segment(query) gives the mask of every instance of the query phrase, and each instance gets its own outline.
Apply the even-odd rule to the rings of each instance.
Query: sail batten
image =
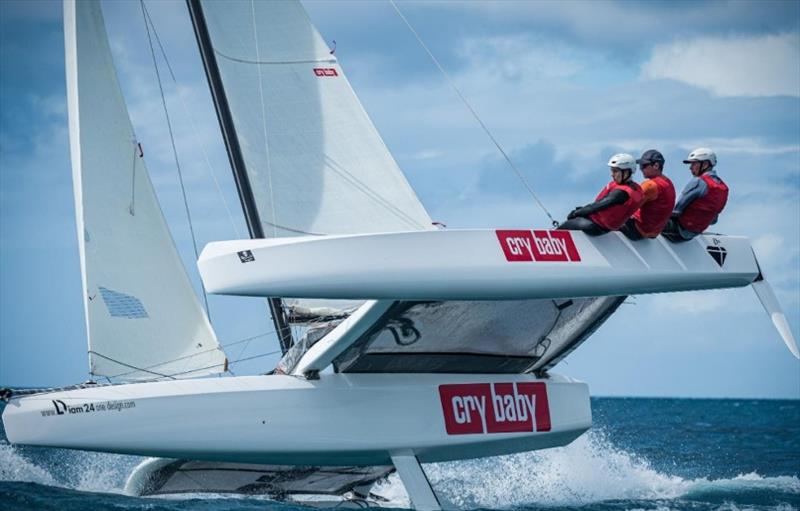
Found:
[[[67,0],[64,4],[66,61],[70,138],[77,230],[81,263],[82,281],[91,374],[128,380],[197,376],[222,372],[225,367],[225,356],[188,277],[163,216],[133,131],[115,71],[99,2]]]
[[[326,63],[333,64],[337,62],[337,59],[333,58],[321,58],[292,60],[268,60],[246,59],[225,54],[219,50],[215,50],[216,55],[217,55],[231,61],[240,63],[258,65],[283,65],[298,64],[321,63]]]

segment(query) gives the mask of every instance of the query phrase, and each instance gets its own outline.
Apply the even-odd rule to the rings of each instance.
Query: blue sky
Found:
[[[557,218],[590,199],[609,180],[605,162],[612,153],[659,148],[667,158],[666,172],[680,188],[690,175],[680,161],[694,146],[710,146],[718,152],[720,173],[732,188],[731,200],[715,231],[748,236],[786,311],[795,336],[800,338],[800,3],[796,2],[400,2],[400,7]],[[74,383],[88,378],[68,143],[60,2],[5,0],[0,3],[0,385],[50,385]],[[337,55],[362,102],[432,217],[452,227],[544,227],[548,222],[387,2],[309,2],[304,4],[326,41],[337,40]],[[750,289],[634,297],[556,371],[587,381],[595,395],[754,397],[800,397],[800,365],[786,350]],[[166,89],[200,246],[212,240],[239,238],[245,231],[184,2],[151,1],[147,3],[178,78],[180,94],[169,80]],[[148,167],[187,267],[194,271],[194,258],[138,1],[104,3],[112,47],[135,129],[144,146]],[[211,296],[211,315],[222,343],[270,331],[263,302],[255,299]],[[228,353],[233,359],[275,350],[274,339],[268,335]],[[271,369],[275,355],[238,367],[239,374]],[[223,203],[211,174],[225,190]]]

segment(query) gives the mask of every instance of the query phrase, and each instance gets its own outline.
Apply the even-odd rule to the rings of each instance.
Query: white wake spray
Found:
[[[600,431],[594,430],[584,435],[565,447],[499,457],[459,462],[426,465],[425,469],[440,498],[462,509],[488,508],[495,509],[529,506],[578,506],[612,500],[670,500],[701,492],[715,492],[753,490],[773,490],[800,495],[800,479],[796,476],[764,477],[754,473],[743,475],[730,479],[686,479],[661,473],[654,469],[646,459],[616,447]]]
[[[57,449],[36,449],[35,454],[25,455],[19,448],[0,442],[0,481],[29,482],[50,486],[67,488],[81,491],[107,493],[122,493],[126,477],[141,459],[138,457]]]
[[[57,485],[55,480],[46,469],[40,467],[30,461],[18,453],[14,447],[8,444],[0,443],[0,481],[25,482],[31,482],[53,486]]]
[[[795,475],[767,477],[752,473],[725,479],[687,479],[658,472],[645,458],[614,446],[601,432],[594,429],[566,447],[499,457],[448,463],[428,464],[424,467],[440,499],[462,509],[503,509],[521,507],[579,506],[613,500],[669,500],[707,493],[733,493],[750,490],[765,490],[800,495],[800,479]],[[38,450],[35,457],[7,444],[0,443],[0,481],[29,482],[84,491],[108,493],[123,493],[125,480],[142,458],[128,456],[52,449]],[[397,474],[392,474],[388,480],[376,486],[375,492],[388,499],[390,507],[407,508],[410,503]],[[242,498],[242,496],[193,494],[169,497],[169,500],[187,498]]]

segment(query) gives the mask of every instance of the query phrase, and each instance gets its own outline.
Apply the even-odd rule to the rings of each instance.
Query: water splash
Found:
[[[800,495],[800,478],[793,476],[763,477],[755,473],[741,475],[731,479],[687,479],[662,473],[653,468],[650,462],[642,457],[614,446],[601,431],[592,431],[565,447],[486,459],[427,465],[426,472],[441,498],[461,509],[488,508],[495,509],[533,506],[579,506],[613,500],[642,501],[664,501],[708,494],[724,494],[729,491],[733,492],[770,490],[788,494]]]
[[[375,484],[372,489],[373,493],[385,499],[390,503],[391,507],[398,508],[410,508],[411,503],[407,493],[397,473],[391,473],[388,478]]]
[[[126,477],[141,458],[129,456],[45,448],[24,449],[6,444],[0,444],[0,481],[19,482],[27,482],[88,492],[111,493],[122,493]]]
[[[71,472],[74,478],[70,481],[72,489],[91,492],[114,493],[123,493],[125,481],[136,465],[140,462],[141,458],[137,457],[107,454],[101,453],[77,452],[71,464]]]
[[[31,482],[53,486],[57,484],[55,480],[48,471],[38,466],[19,453],[13,446],[6,444],[0,444],[0,481],[23,482]]]
[[[610,501],[627,502],[623,507],[661,507],[671,501],[714,503],[713,508],[737,510],[741,497],[748,492],[757,494],[765,492],[786,496],[793,502],[800,494],[800,478],[793,476],[764,477],[753,472],[726,479],[687,479],[659,472],[643,457],[615,446],[601,431],[594,430],[565,447],[493,458],[425,465],[425,469],[439,496],[443,501],[461,509],[492,509],[591,506]],[[26,482],[87,492],[122,494],[125,480],[142,458],[137,457],[56,449],[29,449],[0,444],[0,481]],[[410,500],[396,473],[377,485],[373,492],[387,499],[392,507],[409,508]],[[232,498],[228,495],[195,494],[174,496],[166,500]]]

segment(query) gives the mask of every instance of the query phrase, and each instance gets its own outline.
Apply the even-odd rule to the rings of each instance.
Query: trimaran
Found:
[[[66,389],[30,394],[7,392],[3,422],[11,443],[155,456],[136,471],[129,484],[139,494],[212,491],[271,494],[291,499],[296,494],[331,494],[370,504],[369,485],[396,469],[416,509],[437,509],[442,506],[419,463],[498,455],[566,445],[592,426],[588,386],[549,371],[582,342],[631,294],[752,286],[793,354],[799,353],[783,314],[746,238],[705,234],[688,243],[673,244],[661,238],[632,242],[615,232],[598,237],[558,230],[442,230],[435,227],[351,89],[338,62],[297,2],[187,0],[251,238],[206,245],[197,264],[208,292],[267,297],[285,356],[275,371],[265,376],[208,377],[226,370],[227,358],[180,262],[144,166],[115,73],[99,2],[64,0],[64,13],[70,142],[91,373],[128,383],[109,385],[85,384]],[[301,339],[291,337],[294,324],[306,326]]]

